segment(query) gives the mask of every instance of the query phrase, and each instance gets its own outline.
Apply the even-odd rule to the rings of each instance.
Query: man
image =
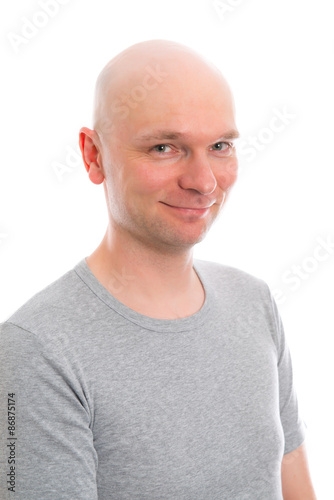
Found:
[[[315,500],[304,446],[305,426],[300,417],[293,383],[291,361],[278,311],[266,283],[229,266],[193,259],[193,246],[202,240],[220,212],[237,177],[237,162],[234,141],[237,135],[232,94],[219,70],[192,50],[174,42],[156,40],[139,43],[122,52],[103,69],[97,81],[93,129],[80,129],[80,149],[91,182],[104,185],[110,223],[99,247],[58,280],[32,298],[1,326],[2,404],[6,397],[11,407],[9,425],[4,429],[1,496],[11,498],[14,483],[16,498],[27,500],[87,499],[236,500]],[[2,421],[7,420],[7,408],[3,409]]]

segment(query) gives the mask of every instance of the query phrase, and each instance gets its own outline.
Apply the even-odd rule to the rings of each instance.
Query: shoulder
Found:
[[[277,317],[278,313],[274,297],[268,285],[264,280],[245,271],[234,267],[214,262],[194,259],[194,266],[207,291],[219,302],[239,313],[241,311],[245,314],[256,317],[264,315],[271,322],[277,323],[278,319]]]
[[[254,291],[258,290],[267,293],[269,291],[267,283],[262,279],[251,274],[243,270],[230,266],[222,264],[216,262],[194,259],[194,267],[203,278],[209,283],[218,287],[223,285],[228,287],[232,291],[241,290]]]
[[[9,327],[18,330],[25,330],[37,334],[41,331],[50,330],[61,324],[63,318],[72,314],[80,308],[80,297],[83,297],[86,288],[76,271],[78,264],[74,268],[68,271],[46,287],[41,290],[34,295],[18,309],[1,325],[3,330]]]
[[[270,331],[273,340],[278,351],[284,345],[284,331],[279,311],[272,293],[267,283],[262,279],[243,270],[213,262],[194,259],[194,267],[198,272],[199,276],[209,289],[211,294],[219,305],[217,310],[224,310],[224,314],[229,314],[233,316],[233,322],[238,325],[246,328],[256,325],[255,327],[257,334],[261,331]]]

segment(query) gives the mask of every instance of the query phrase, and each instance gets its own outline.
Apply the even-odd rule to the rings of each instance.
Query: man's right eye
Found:
[[[170,146],[166,144],[161,144],[154,146],[152,149],[159,153],[164,153],[166,152],[166,148],[170,148]]]

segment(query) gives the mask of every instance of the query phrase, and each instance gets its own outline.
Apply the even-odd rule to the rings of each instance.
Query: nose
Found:
[[[210,166],[208,159],[198,155],[197,157],[193,156],[187,160],[179,177],[179,185],[184,189],[192,189],[204,195],[209,195],[216,189],[217,183],[216,177],[214,175]]]

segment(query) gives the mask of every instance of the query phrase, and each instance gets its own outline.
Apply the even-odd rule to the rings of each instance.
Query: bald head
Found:
[[[164,40],[153,40],[139,43],[126,49],[109,62],[102,71],[97,79],[94,115],[94,130],[83,127],[80,132],[79,141],[86,169],[92,182],[99,185],[103,182],[108,207],[111,235],[120,234],[121,248],[127,239],[163,251],[182,251],[189,248],[202,239],[219,213],[236,179],[237,158],[233,140],[239,136],[236,126],[233,99],[228,85],[218,68],[190,48],[180,44]]]
[[[143,107],[155,103],[159,100],[167,104],[169,99],[180,91],[190,96],[203,95],[212,91],[225,93],[233,104],[232,94],[226,81],[218,68],[212,63],[188,47],[172,41],[162,40],[150,40],[138,43],[124,50],[110,61],[99,74],[96,85],[94,108],[94,128],[101,137],[115,133],[118,129],[128,125],[131,118],[134,114],[143,112]]]

